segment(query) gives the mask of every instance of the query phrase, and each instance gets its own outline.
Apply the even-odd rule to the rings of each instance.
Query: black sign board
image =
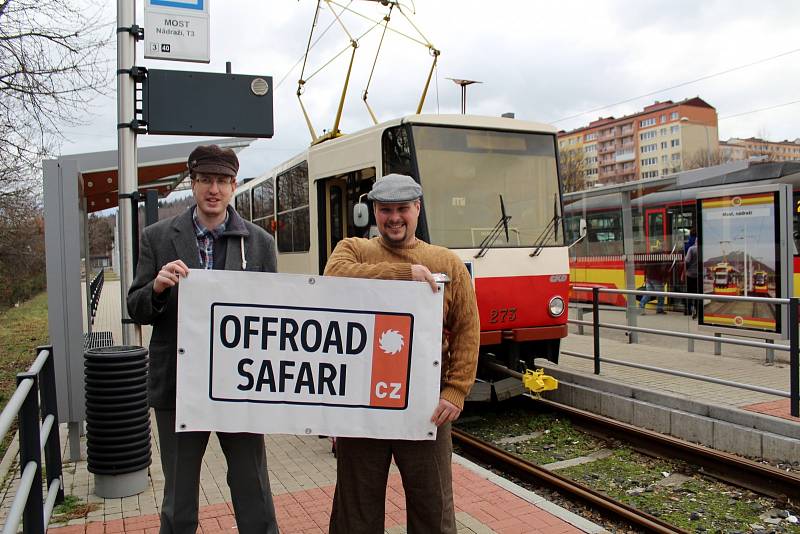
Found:
[[[173,135],[210,135],[271,138],[274,132],[273,118],[272,77],[268,76],[148,69],[146,78],[143,82],[143,119],[147,125],[147,133]]]

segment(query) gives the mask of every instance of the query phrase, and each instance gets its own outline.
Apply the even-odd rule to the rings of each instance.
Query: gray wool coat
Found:
[[[174,410],[176,398],[176,378],[178,286],[166,290],[157,296],[153,291],[153,284],[158,272],[164,264],[180,258],[190,269],[201,269],[197,240],[192,218],[192,208],[184,213],[159,222],[144,229],[141,239],[139,257],[134,280],[127,294],[127,306],[130,317],[136,323],[153,325],[153,331],[149,347],[149,361],[148,390],[150,407]],[[247,271],[276,272],[276,255],[274,238],[263,229],[243,219],[229,205],[226,229],[216,246],[225,246],[224,270],[242,270],[241,243],[243,238]]]

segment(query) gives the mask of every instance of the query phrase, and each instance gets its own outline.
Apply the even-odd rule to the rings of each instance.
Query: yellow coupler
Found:
[[[558,386],[558,381],[554,377],[544,374],[543,369],[534,370],[526,369],[522,379],[525,389],[529,391],[534,397],[538,398],[540,393],[544,391],[556,390]]]

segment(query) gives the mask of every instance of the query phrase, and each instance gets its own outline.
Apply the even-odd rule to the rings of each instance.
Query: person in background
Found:
[[[142,234],[139,258],[134,279],[127,296],[127,305],[130,316],[137,323],[154,325],[149,348],[148,400],[155,413],[164,481],[164,493],[160,516],[160,534],[195,534],[198,526],[199,487],[201,466],[210,432],[175,432],[178,292],[179,281],[190,274],[190,269],[214,269],[276,272],[276,256],[274,240],[266,231],[241,218],[230,205],[235,189],[239,163],[234,150],[213,145],[195,147],[189,157],[187,164],[196,205],[183,213],[145,228]],[[264,436],[259,434],[218,432],[217,436],[227,462],[227,480],[230,487],[238,532],[245,534],[278,534],[278,529],[268,476]]]
[[[684,260],[685,266],[687,293],[695,294],[699,293],[698,282],[699,271],[698,270],[698,241],[695,237],[694,241],[687,251]],[[693,319],[697,318],[698,304],[697,299],[687,299],[687,309],[691,314]]]
[[[645,289],[648,291],[656,291],[663,292],[666,275],[666,269],[658,263],[650,262],[645,265]],[[665,314],[664,305],[664,295],[658,295],[656,304],[657,314]],[[656,297],[649,295],[644,295],[640,302],[640,313],[644,314],[647,303]]]

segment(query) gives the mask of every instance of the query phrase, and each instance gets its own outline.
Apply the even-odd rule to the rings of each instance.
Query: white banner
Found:
[[[249,272],[194,270],[180,282],[178,333],[176,430],[207,430],[235,432],[306,434],[416,440],[435,438],[435,427],[429,420],[439,400],[443,292],[435,293],[424,283]]]

